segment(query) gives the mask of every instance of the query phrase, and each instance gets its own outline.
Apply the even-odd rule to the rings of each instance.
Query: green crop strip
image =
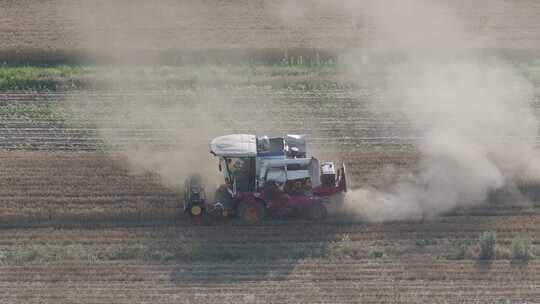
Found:
[[[189,90],[258,87],[277,89],[295,89],[299,90],[322,89],[331,89],[352,86],[339,78],[340,69],[335,65],[306,66],[302,65],[202,65],[180,66],[113,66],[109,67],[97,66],[68,66],[50,67],[8,66],[0,67],[0,91],[37,91],[44,92],[86,90],[152,90],[185,89]]]
[[[0,91],[33,91],[46,92],[88,90],[168,90],[172,89],[191,90],[259,88],[297,90],[301,91],[322,90],[351,89],[357,88],[363,84],[351,75],[351,67],[332,63],[318,65],[284,64],[271,65],[259,64],[211,64],[176,66],[68,66],[46,67],[18,66],[0,66]],[[534,62],[527,65],[521,65],[517,68],[529,79],[536,84],[540,84],[540,62]]]
[[[31,128],[35,127],[46,128],[59,128],[65,126],[66,118],[62,110],[56,104],[8,104],[0,106],[0,127],[5,128]]]

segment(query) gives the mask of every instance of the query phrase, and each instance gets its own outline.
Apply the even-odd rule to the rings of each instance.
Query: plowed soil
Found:
[[[526,263],[511,261],[510,244],[515,236],[528,236],[535,249],[540,233],[540,209],[534,203],[521,205],[493,203],[473,208],[459,209],[435,219],[372,224],[353,218],[332,218],[319,222],[290,219],[265,222],[257,226],[245,226],[233,221],[207,226],[194,226],[179,212],[183,189],[164,186],[156,173],[133,174],[120,145],[104,150],[100,147],[105,140],[95,125],[96,117],[82,115],[88,106],[101,108],[97,115],[104,121],[118,119],[113,115],[104,115],[114,103],[125,102],[132,106],[157,96],[162,103],[213,100],[211,96],[195,96],[187,92],[128,94],[86,92],[48,94],[12,93],[0,95],[1,104],[62,104],[68,100],[83,105],[69,112],[66,122],[61,124],[46,117],[30,119],[12,114],[2,117],[0,165],[0,261],[1,302],[10,303],[297,303],[415,303],[506,302],[536,303],[539,297],[538,262],[534,259]],[[346,161],[351,179],[358,184],[376,184],[382,168],[391,165],[400,170],[414,169],[418,156],[414,148],[415,138],[408,136],[407,122],[373,110],[377,92],[329,92],[323,94],[284,92],[219,95],[223,103],[214,103],[216,114],[223,110],[222,105],[236,105],[237,112],[227,111],[231,124],[224,123],[224,132],[293,132],[310,131],[310,146],[319,157]],[[126,141],[134,137],[164,149],[176,149],[179,143],[169,140],[172,129],[139,129],[120,132]],[[489,262],[477,260],[479,233],[489,230],[497,232],[497,260]],[[463,256],[455,253],[461,244],[468,244]],[[186,107],[186,116],[192,115],[193,108]],[[268,109],[262,116],[257,109]]]
[[[267,57],[278,59],[286,54],[293,55],[295,51],[314,55],[315,51],[331,53],[354,47],[377,44],[376,30],[365,19],[378,17],[366,15],[365,3],[361,1],[345,1],[338,3],[323,1],[271,1],[260,0],[220,1],[160,1],[160,5],[154,5],[146,1],[94,1],[48,0],[44,1],[22,0],[18,1],[2,1],[0,12],[0,54],[6,59],[51,62],[80,58],[90,54],[119,58],[128,56],[139,57],[150,56],[182,61],[182,56],[195,57],[210,57],[215,53],[238,59],[250,54],[260,59]],[[540,4],[533,0],[470,1],[460,0],[452,2],[452,8],[444,1],[438,1],[448,8],[447,14],[462,19],[464,26],[463,31],[480,37],[488,48],[516,51],[535,51],[540,49],[540,22],[537,17],[540,12]]]

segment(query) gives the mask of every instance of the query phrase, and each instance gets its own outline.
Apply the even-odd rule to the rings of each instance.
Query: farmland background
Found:
[[[375,29],[369,19],[379,17],[365,14],[365,2],[341,0],[340,6],[317,0],[293,1],[218,1],[160,1],[160,5],[156,6],[145,1],[81,1],[49,0],[41,1],[38,6],[33,0],[3,1],[0,22],[2,44],[0,50],[2,57],[11,61],[57,62],[67,62],[85,59],[125,59],[126,52],[138,60],[152,58],[167,62],[190,62],[212,58],[221,58],[246,62],[247,59],[273,61],[281,59],[285,54],[292,55],[319,55],[336,56],[341,51],[352,48],[368,48],[380,42]],[[435,0],[444,7],[449,7],[444,14],[459,17],[463,22],[461,31],[483,37],[485,47],[521,54],[536,54],[540,46],[538,13],[540,9],[540,4],[533,0],[508,1],[502,0],[453,1],[450,5],[447,1]],[[392,52],[392,45],[381,45],[382,50]]]
[[[524,198],[509,204],[503,198],[477,207],[460,208],[436,218],[371,224],[361,218],[332,218],[320,223],[298,220],[269,221],[255,227],[230,222],[209,226],[192,226],[180,213],[185,163],[168,161],[198,156],[215,172],[216,164],[205,155],[209,138],[225,133],[306,133],[316,157],[346,161],[354,187],[378,184],[387,172],[383,168],[391,165],[396,172],[414,169],[419,158],[408,117],[380,103],[387,90],[368,81],[359,81],[340,59],[379,43],[374,30],[359,16],[363,5],[347,2],[347,9],[336,9],[322,1],[109,1],[0,1],[0,201],[0,303],[132,303],[136,302],[229,303],[464,302],[536,303],[539,297],[539,208],[534,186],[528,189],[532,202]],[[465,20],[463,31],[481,35],[490,52],[501,54],[533,83],[536,95],[531,105],[538,111],[540,83],[540,3],[536,1],[459,1],[446,11]],[[478,235],[486,230],[497,232],[496,260],[479,261]],[[519,235],[531,240],[531,259],[525,263],[512,260],[511,241]],[[381,45],[376,57],[393,61],[392,45]],[[127,153],[136,146],[143,154]],[[191,132],[201,136],[185,136]]]

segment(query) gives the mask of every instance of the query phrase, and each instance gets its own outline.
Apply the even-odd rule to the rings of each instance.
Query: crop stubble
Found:
[[[0,154],[1,223],[6,229],[0,231],[0,287],[3,291],[2,301],[7,303],[68,302],[98,303],[169,302],[215,303],[378,302],[444,303],[475,300],[482,302],[525,301],[535,302],[538,298],[538,263],[535,259],[526,264],[512,264],[505,252],[499,253],[500,259],[492,263],[476,262],[469,256],[462,260],[448,260],[446,256],[455,242],[473,242],[482,231],[493,230],[497,232],[499,246],[508,248],[512,238],[518,235],[529,235],[535,245],[538,241],[538,209],[532,205],[519,206],[493,205],[457,210],[438,219],[415,222],[396,222],[378,225],[334,218],[322,223],[291,220],[273,221],[254,227],[228,223],[205,227],[194,227],[179,216],[181,190],[163,187],[155,174],[131,175],[121,150],[102,151],[94,117],[82,117],[75,110],[63,125],[45,118],[33,120],[31,125],[16,115],[5,117],[1,131],[3,150]],[[418,156],[413,147],[414,138],[407,136],[406,121],[396,123],[383,113],[374,113],[369,107],[378,94],[336,92],[328,99],[328,92],[322,95],[289,93],[253,98],[253,94],[232,94],[220,102],[241,104],[232,116],[239,119],[225,131],[246,132],[250,130],[279,132],[310,130],[314,149],[321,158],[340,158],[347,162],[351,176],[357,183],[375,183],[381,168],[390,165],[406,170],[414,168]],[[64,94],[2,94],[1,103],[60,104],[69,97]],[[152,139],[166,150],[176,147],[167,140],[168,130],[125,130],[124,136]],[[75,99],[84,106],[100,105],[102,115],[117,98],[107,93],[83,93]],[[271,128],[257,117],[249,117],[262,105],[272,105],[266,121],[282,120],[278,128]],[[201,99],[178,92],[163,98],[167,100]],[[127,96],[122,103],[144,102],[148,96],[137,98],[134,93],[132,100]],[[373,251],[382,251],[383,258],[374,258]],[[102,119],[116,119],[113,115]]]
[[[104,141],[95,126],[96,117],[85,117],[83,112],[70,113],[65,123],[53,118],[28,119],[15,114],[1,119],[0,144],[0,224],[7,229],[0,230],[0,303],[132,303],[136,302],[189,303],[359,303],[537,302],[540,295],[538,260],[531,260],[527,264],[511,263],[507,255],[491,263],[472,260],[447,260],[445,255],[454,242],[474,241],[483,230],[497,231],[499,247],[507,247],[516,235],[528,235],[534,245],[538,244],[538,208],[533,205],[518,206],[492,205],[456,211],[432,221],[367,224],[349,220],[331,219],[323,223],[284,220],[252,227],[229,224],[206,227],[194,227],[178,217],[181,190],[163,187],[155,174],[131,175],[119,145],[103,148]],[[120,29],[104,22],[100,28],[89,28],[70,12],[80,9],[81,2],[60,0],[32,1],[4,1],[0,10],[0,54],[6,59],[46,61],[83,57],[116,37],[115,44],[137,53],[130,37],[142,37],[145,44],[138,51],[149,52],[165,49],[184,56],[213,48],[243,58],[248,52],[257,56],[280,58],[297,50],[337,51],[351,47],[360,47],[373,39],[356,12],[342,13],[324,9],[319,2],[309,7],[312,17],[293,24],[284,24],[269,12],[279,10],[280,1],[197,1],[193,9],[205,11],[207,19],[187,11],[167,27],[158,19],[145,19],[135,24],[121,12],[116,17],[127,20]],[[418,157],[405,119],[397,122],[384,113],[374,113],[370,103],[376,101],[378,92],[334,92],[327,103],[327,91],[320,94],[264,92],[253,101],[254,94],[231,94],[220,102],[235,102],[238,110],[232,116],[224,132],[308,132],[317,157],[346,160],[352,180],[360,184],[376,183],[381,168],[390,164],[403,171],[414,167]],[[489,34],[489,47],[537,50],[540,42],[537,0],[514,1],[519,10],[505,10],[505,1],[489,1],[490,5],[501,10],[479,11],[480,2],[458,5],[464,9],[455,13],[473,20],[466,30]],[[119,98],[109,93],[64,94],[4,93],[0,95],[0,104],[57,104],[67,99],[76,99],[83,107],[102,106],[102,114]],[[176,143],[169,142],[170,130],[128,130],[120,132],[127,140],[136,137],[166,149],[174,149]],[[201,99],[181,92],[164,97],[158,92],[145,95],[122,93],[125,102],[144,102],[153,95],[172,100]],[[176,251],[187,248],[169,248],[166,244],[186,244],[201,251],[183,253],[186,259],[181,259]],[[268,108],[263,118],[251,116],[261,108]],[[178,12],[177,2],[169,0],[170,12]],[[372,250],[382,251],[383,258],[372,257]],[[138,6],[146,1],[130,2]],[[159,256],[160,251],[173,256]],[[89,30],[95,39],[88,40]]]
[[[267,57],[277,59],[287,53],[294,54],[295,50],[306,55],[315,50],[331,54],[352,47],[361,47],[377,42],[374,29],[366,26],[366,21],[361,17],[364,10],[361,2],[350,1],[346,9],[339,9],[339,5],[329,5],[323,1],[299,1],[292,4],[285,1],[243,1],[226,2],[204,1],[160,1],[160,7],[150,5],[145,1],[116,1],[114,5],[102,0],[92,4],[82,1],[54,0],[40,1],[22,0],[18,1],[4,1],[0,13],[0,53],[5,59],[48,62],[53,61],[71,61],[83,58],[89,54],[111,56],[110,48],[118,49],[118,54],[128,50],[137,59],[145,56],[160,57],[166,61],[210,57],[215,53],[240,60],[249,54],[260,59]],[[537,1],[532,0],[467,1],[459,0],[454,9],[448,9],[448,14],[464,19],[464,31],[484,38],[487,46],[491,48],[518,51],[537,51],[540,44],[540,24],[537,17],[540,7]]]

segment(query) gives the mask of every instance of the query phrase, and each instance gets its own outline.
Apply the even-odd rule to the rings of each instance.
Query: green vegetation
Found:
[[[14,103],[0,106],[0,127],[5,128],[15,128],[19,127],[28,128],[32,127],[49,128],[56,128],[65,127],[66,119],[64,112],[58,105],[49,103],[33,103],[29,104],[23,103]]]
[[[511,252],[506,248],[496,248],[496,234],[490,231],[481,234],[478,248],[473,240],[457,240],[448,243],[432,242],[419,250],[418,246],[410,241],[366,244],[365,241],[353,241],[345,237],[334,241],[278,242],[246,242],[241,238],[223,243],[201,239],[196,236],[186,238],[185,236],[172,234],[176,229],[150,235],[144,239],[106,246],[96,243],[66,240],[35,242],[27,244],[0,246],[0,263],[50,262],[73,261],[86,261],[93,262],[104,261],[133,260],[153,262],[194,261],[259,261],[313,259],[348,260],[369,259],[390,259],[413,255],[431,256],[448,260],[464,260],[476,258],[475,251],[479,248],[478,258],[485,260],[496,259],[525,261],[533,256],[535,248],[530,246],[530,241],[525,238],[516,238],[512,239]]]
[[[473,243],[469,240],[459,240],[452,243],[447,255],[447,259],[454,260],[461,260],[465,259],[470,258],[471,254],[470,253],[470,249]]]
[[[20,67],[0,67],[0,91],[14,91],[18,90],[29,91],[52,91],[76,89],[83,85],[82,77],[92,72],[92,68],[87,67],[69,66],[47,67],[44,68],[40,67],[22,66]]]
[[[355,88],[363,84],[349,75],[349,67],[330,61],[320,64],[307,64],[302,60],[288,60],[278,64],[211,64],[168,66],[68,66],[45,67],[23,66],[0,66],[0,91],[61,91],[84,90],[132,90],[137,89],[154,90],[177,89],[195,90],[212,89],[238,89],[255,87],[259,88],[276,89],[309,90],[321,90]],[[518,67],[526,77],[536,84],[540,83],[540,62],[534,62],[529,65],[523,65]]]
[[[378,259],[383,257],[384,256],[384,252],[382,250],[376,249],[372,251],[370,255],[373,258]]]
[[[517,237],[512,240],[511,245],[511,249],[512,259],[515,260],[528,260],[530,256],[529,251],[530,244],[528,238]]]
[[[94,262],[101,261],[132,260],[161,262],[188,261],[258,261],[312,259],[322,259],[326,258],[338,260],[345,259],[380,259],[410,253],[409,249],[400,252],[401,243],[384,244],[373,246],[366,246],[365,242],[343,239],[333,242],[319,241],[293,242],[244,242],[241,237],[226,244],[207,240],[199,240],[196,236],[188,238],[173,234],[177,229],[149,235],[145,239],[105,246],[98,244],[66,240],[35,242],[28,244],[5,246],[0,246],[0,263],[49,262],[72,261],[87,261]]]
[[[416,239],[415,244],[419,247],[424,247],[434,245],[438,244],[436,243],[438,242],[434,239]]]
[[[321,258],[327,255],[326,243],[322,242],[318,243],[256,243],[244,244],[234,243],[229,246],[222,246],[224,244],[200,242],[196,240],[188,240],[165,236],[157,236],[145,240],[110,246],[101,246],[94,244],[57,242],[53,243],[38,243],[14,246],[0,247],[0,263],[6,263],[77,261],[99,261],[132,260],[165,262],[182,260],[183,261],[241,261],[287,259]]]
[[[496,233],[493,231],[486,231],[481,234],[479,238],[479,245],[480,249],[479,258],[484,260],[493,259],[495,258],[496,250]]]
[[[113,66],[109,67],[99,66],[84,66],[32,67],[25,66],[19,67],[0,67],[0,91],[59,91],[82,90],[126,90],[141,89],[152,90],[175,89],[186,89],[193,90],[227,88],[258,87],[273,89],[291,89],[300,90],[331,89],[354,86],[352,82],[343,81],[340,76],[340,68],[335,65],[255,65],[251,64],[231,65],[207,65],[171,66]]]

